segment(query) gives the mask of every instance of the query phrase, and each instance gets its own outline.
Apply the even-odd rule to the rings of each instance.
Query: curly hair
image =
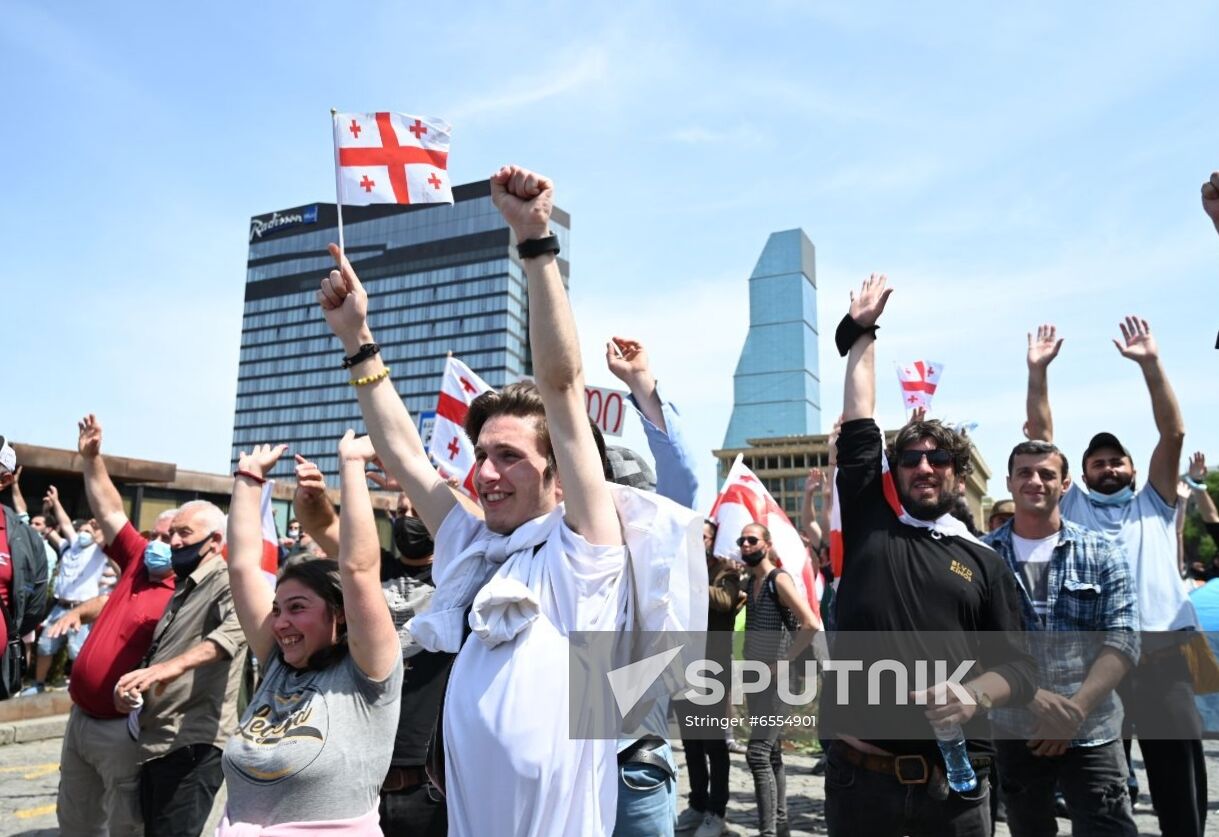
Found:
[[[938,449],[947,450],[952,453],[954,472],[959,479],[972,473],[971,454],[972,444],[966,435],[952,429],[937,419],[907,423],[898,433],[892,446],[888,449],[887,454],[891,468],[896,468],[898,455],[907,448],[925,438],[931,439]]]

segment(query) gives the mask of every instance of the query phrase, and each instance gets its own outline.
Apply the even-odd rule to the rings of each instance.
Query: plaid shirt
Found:
[[[1139,656],[1138,611],[1131,575],[1126,561],[1101,534],[1064,520],[1048,568],[1047,615],[1038,617],[1016,560],[1011,520],[984,539],[1013,570],[1021,596],[1022,616],[1030,647],[1038,663],[1037,686],[1069,698],[1079,689],[1103,647],[1113,647],[1136,665]],[[1120,738],[1122,706],[1115,692],[1110,692],[1094,709],[1077,731],[1072,747],[1096,746]],[[1005,734],[1031,739],[1036,717],[1025,708],[993,709],[991,719]]]

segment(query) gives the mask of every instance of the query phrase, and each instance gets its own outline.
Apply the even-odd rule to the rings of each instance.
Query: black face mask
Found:
[[[752,567],[758,566],[765,556],[764,551],[760,550],[751,554],[741,553],[741,559],[747,566]]]
[[[424,524],[419,518],[411,516],[400,516],[393,523],[393,537],[396,548],[402,557],[408,559],[421,559],[433,555],[435,547],[433,539]]]
[[[210,535],[197,543],[180,547],[171,551],[171,562],[175,576],[180,579],[187,576],[195,570],[202,560],[201,552],[212,540]]]

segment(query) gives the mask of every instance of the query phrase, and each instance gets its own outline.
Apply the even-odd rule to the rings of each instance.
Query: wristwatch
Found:
[[[993,700],[983,691],[973,687],[967,687],[968,691],[981,712],[989,712],[993,707]]]

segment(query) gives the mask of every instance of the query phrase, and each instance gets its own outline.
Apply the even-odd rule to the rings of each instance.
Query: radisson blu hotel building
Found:
[[[496,389],[530,373],[527,286],[509,229],[492,203],[487,181],[454,186],[454,204],[344,206],[343,215],[346,253],[369,294],[370,324],[396,388],[426,435],[435,409],[446,355],[451,352]],[[240,451],[259,443],[287,443],[292,451],[315,461],[335,486],[338,469],[337,442],[347,428],[365,431],[349,372],[341,368],[344,350],[325,322],[315,296],[322,277],[334,266],[325,245],[338,240],[335,204],[319,203],[255,216],[251,223],[232,451],[234,468]],[[558,263],[565,283],[569,281],[569,214],[555,207],[551,223],[563,249]],[[294,464],[290,456],[280,460],[272,476],[291,477]]]

